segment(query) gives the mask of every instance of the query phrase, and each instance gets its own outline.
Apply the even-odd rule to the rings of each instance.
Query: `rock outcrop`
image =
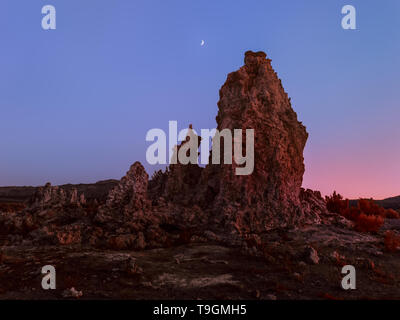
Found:
[[[129,214],[139,210],[145,210],[149,209],[150,205],[147,195],[148,181],[149,177],[144,168],[140,162],[135,162],[126,174],[120,181],[118,185],[111,190],[106,201],[106,208],[111,210],[117,208],[123,208],[124,214]]]
[[[142,218],[147,220],[151,215],[151,204],[147,197],[148,179],[148,175],[143,167],[139,162],[135,162],[130,168],[130,169],[120,181],[118,185],[111,190],[105,204],[99,207],[97,216],[95,217],[95,221],[103,224],[107,223],[112,225],[124,223]]]
[[[202,172],[202,168],[196,162],[199,155],[198,150],[202,138],[196,135],[193,130],[192,125],[189,125],[186,140],[182,142],[179,146],[176,146],[173,157],[176,159],[177,164],[171,164],[168,169],[168,178],[166,179],[165,188],[162,195],[166,200],[186,206],[195,203],[195,192],[198,188],[200,179]],[[186,156],[185,158],[187,163],[181,163],[179,155],[184,153]]]
[[[303,210],[300,197],[300,193],[304,169],[303,151],[308,135],[304,126],[297,120],[297,116],[291,106],[290,99],[283,88],[281,82],[271,65],[271,60],[266,58],[266,53],[248,51],[245,55],[245,65],[235,72],[229,74],[225,83],[220,90],[219,112],[217,118],[218,130],[228,129],[232,131],[236,129],[254,129],[254,172],[249,175],[235,175],[236,165],[209,165],[204,172],[207,188],[206,194],[214,195],[213,210],[217,212],[221,221],[242,233],[259,233],[273,228],[291,226],[315,222],[315,215]]]
[[[318,224],[326,212],[325,203],[319,193],[301,189],[304,167],[303,151],[308,135],[291,106],[290,100],[265,53],[248,51],[245,55],[245,65],[235,72],[230,73],[220,91],[220,99],[218,103],[217,131],[228,130],[234,138],[230,143],[234,152],[239,140],[235,135],[235,128],[243,131],[241,146],[242,152],[247,153],[247,129],[254,130],[254,154],[248,158],[254,165],[249,175],[236,175],[240,166],[234,153],[229,155],[233,163],[208,164],[204,169],[190,160],[197,159],[201,138],[195,135],[190,124],[186,141],[176,146],[177,162],[169,166],[165,172],[156,172],[151,180],[140,162],[135,162],[123,178],[117,182],[106,198],[91,199],[87,202],[84,195],[78,193],[76,189],[65,189],[47,184],[38,190],[32,198],[27,209],[18,215],[6,214],[0,215],[0,232],[12,232],[39,243],[46,243],[48,238],[51,243],[64,244],[85,244],[110,247],[116,249],[141,249],[167,246],[189,242],[193,239],[227,242],[231,244],[253,241],[262,246],[261,235],[274,228],[298,227],[305,224]],[[225,161],[224,153],[225,141],[221,139],[220,148],[221,161]]]
[[[71,204],[72,205],[81,205],[86,203],[85,196],[83,193],[79,195],[77,189],[66,190],[57,186],[52,186],[51,183],[47,183],[44,187],[39,187],[33,196],[28,203],[30,207],[35,207],[56,206],[54,205],[62,206]]]

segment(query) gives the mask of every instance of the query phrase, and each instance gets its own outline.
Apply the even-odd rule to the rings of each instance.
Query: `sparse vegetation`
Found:
[[[392,209],[386,209],[375,203],[373,199],[359,199],[357,207],[351,206],[349,204],[349,199],[344,200],[342,196],[335,191],[331,196],[326,196],[327,210],[333,213],[337,213],[354,222],[354,229],[360,232],[377,232],[383,224],[385,218],[393,218],[397,219],[400,217],[398,212]]]
[[[327,208],[329,212],[341,214],[341,212],[349,207],[349,201],[348,199],[344,200],[342,196],[334,191],[332,195],[333,196],[326,196],[325,199],[326,197]]]
[[[398,250],[400,247],[400,235],[395,234],[394,231],[387,231],[385,234],[384,242],[385,246],[385,249],[390,252],[394,252]]]
[[[366,214],[362,213],[358,215],[354,221],[355,222],[355,226],[354,227],[356,231],[363,232],[376,232],[380,229],[384,222],[384,218],[380,216],[368,215],[364,215]]]

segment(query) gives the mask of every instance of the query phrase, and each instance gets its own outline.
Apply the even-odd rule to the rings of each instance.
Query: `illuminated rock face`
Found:
[[[238,234],[242,236],[253,233],[261,233],[277,227],[299,226],[304,224],[321,222],[318,213],[326,211],[323,198],[305,193],[300,196],[304,167],[303,151],[308,137],[305,127],[297,120],[297,116],[291,106],[290,100],[265,53],[248,51],[245,55],[245,65],[235,72],[229,74],[225,83],[220,90],[220,99],[218,103],[217,128],[219,132],[227,128],[234,137],[234,129],[241,129],[243,133],[242,140],[242,153],[247,156],[246,143],[247,129],[254,129],[254,170],[249,175],[236,175],[238,166],[232,153],[232,164],[224,164],[224,141],[221,137],[220,145],[221,164],[212,164],[212,154],[210,154],[210,164],[204,169],[196,165],[171,165],[166,173],[158,173],[157,177],[151,181],[150,188],[153,199],[163,198],[175,205],[196,205],[202,208],[208,218],[208,226],[214,228],[223,234]],[[232,150],[236,149],[232,142]]]
[[[220,212],[219,217],[222,222],[230,224],[241,233],[261,232],[273,228],[301,224],[314,221],[317,217],[312,213],[303,211],[300,199],[300,192],[304,170],[304,163],[303,152],[308,136],[305,127],[297,120],[297,116],[291,106],[290,99],[282,86],[281,82],[271,65],[271,60],[267,59],[264,52],[255,52],[248,51],[245,55],[245,65],[235,72],[230,73],[220,91],[219,109],[217,117],[218,130],[231,129],[254,129],[254,172],[249,175],[235,175],[235,165],[209,165],[205,173],[208,186],[208,194],[215,197],[213,202],[214,210]]]

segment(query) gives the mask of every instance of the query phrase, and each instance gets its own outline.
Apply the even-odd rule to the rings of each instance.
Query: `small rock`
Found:
[[[311,246],[307,246],[305,250],[305,254],[304,255],[307,263],[312,264],[319,264],[319,257],[317,251]]]
[[[375,264],[373,260],[369,259],[367,259],[367,266],[373,270],[375,269]]]
[[[127,269],[128,273],[135,274],[139,274],[143,273],[143,269],[138,266],[135,258],[130,257],[128,260]]]
[[[294,273],[293,276],[296,280],[301,281],[302,279],[301,275],[298,273]]]
[[[83,296],[83,295],[82,291],[77,291],[73,286],[72,288],[64,290],[62,294],[63,297],[66,298],[79,298]]]
[[[213,232],[208,230],[204,232],[204,236],[208,239],[212,241],[218,241],[219,239],[219,237]]]
[[[143,233],[141,232],[139,232],[136,240],[136,247],[141,250],[145,248],[146,246],[145,238]]]
[[[345,261],[345,256],[341,255],[336,251],[333,251],[330,256],[334,261],[338,262]]]

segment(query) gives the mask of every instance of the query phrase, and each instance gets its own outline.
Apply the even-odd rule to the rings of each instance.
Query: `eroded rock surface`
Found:
[[[39,207],[54,206],[77,205],[86,204],[85,196],[83,193],[79,195],[77,189],[67,190],[61,188],[57,186],[52,186],[49,182],[43,187],[38,188],[33,196],[28,203],[30,207]]]
[[[278,227],[285,227],[318,222],[318,217],[312,212],[303,209],[300,196],[304,167],[303,151],[308,135],[304,126],[298,121],[297,116],[291,106],[290,99],[284,90],[280,80],[271,65],[271,60],[266,58],[266,53],[248,51],[245,55],[245,65],[235,72],[229,74],[225,83],[220,90],[220,100],[218,104],[219,109],[217,118],[218,130],[228,129],[232,131],[236,129],[254,129],[254,172],[249,175],[235,175],[236,164],[210,165],[206,170],[208,194],[215,193],[215,198],[212,204],[214,210],[220,212],[220,219],[241,233],[257,233]]]

